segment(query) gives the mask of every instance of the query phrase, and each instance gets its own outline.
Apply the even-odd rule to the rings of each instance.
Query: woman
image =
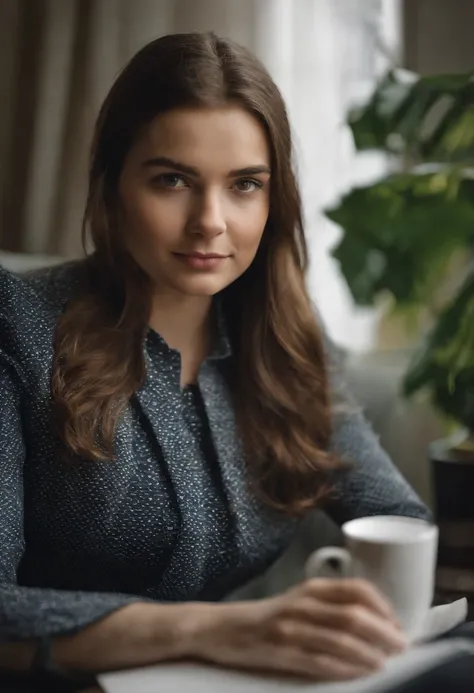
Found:
[[[283,101],[269,75],[253,56],[234,44],[204,33],[163,37],[140,50],[117,79],[100,111],[93,143],[85,227],[95,250],[86,259],[25,276],[0,273],[1,349],[1,476],[0,555],[1,665],[20,670],[35,667],[94,672],[187,657],[233,666],[291,672],[324,680],[352,678],[375,671],[389,654],[404,648],[404,639],[384,598],[365,582],[311,580],[278,597],[249,603],[218,603],[226,594],[269,566],[288,544],[302,515],[321,500],[336,521],[377,513],[430,517],[428,512],[384,454],[359,412],[346,400],[336,371],[325,362],[332,357],[305,289],[306,250],[299,198],[291,164],[291,137]]]

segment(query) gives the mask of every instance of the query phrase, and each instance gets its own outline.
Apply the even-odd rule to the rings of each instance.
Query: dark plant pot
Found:
[[[473,433],[436,441],[429,446],[429,456],[431,463],[434,488],[435,516],[440,530],[437,579],[438,601],[450,601],[461,596],[466,596],[470,603],[470,616],[474,615],[474,438]]]

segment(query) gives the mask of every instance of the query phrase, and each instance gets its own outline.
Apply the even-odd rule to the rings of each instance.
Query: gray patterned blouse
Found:
[[[76,284],[83,263],[76,262],[18,277],[0,269],[0,639],[48,636],[76,631],[135,600],[183,601],[188,600],[218,600],[268,567],[289,544],[297,523],[265,508],[248,492],[240,443],[237,435],[228,384],[232,353],[223,328],[212,353],[202,366],[196,387],[180,389],[180,357],[151,329],[143,345],[147,370],[145,385],[133,397],[117,432],[117,462],[94,463],[79,460],[74,466],[58,460],[48,422],[53,335],[57,319]],[[342,456],[350,455],[359,464],[340,481],[339,499],[330,512],[338,522],[358,516],[383,513],[429,517],[429,513],[386,456],[361,414],[356,409],[337,417],[332,447]]]

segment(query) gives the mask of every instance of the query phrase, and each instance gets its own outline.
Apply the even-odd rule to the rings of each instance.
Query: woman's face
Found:
[[[217,109],[179,109],[159,116],[150,123],[127,155],[119,183],[119,191],[128,250],[136,261],[153,280],[158,290],[171,291],[193,296],[212,296],[229,285],[247,270],[256,255],[269,214],[270,186],[270,152],[264,128],[257,119],[239,107],[229,106]]]

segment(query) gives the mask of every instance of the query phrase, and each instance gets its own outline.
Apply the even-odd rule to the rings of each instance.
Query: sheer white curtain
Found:
[[[312,259],[308,280],[310,290],[332,337],[341,345],[363,350],[374,344],[377,319],[376,311],[359,309],[355,306],[345,283],[330,255],[330,250],[338,239],[340,231],[324,217],[322,210],[337,200],[339,196],[353,186],[379,176],[388,167],[384,158],[373,154],[355,155],[349,130],[344,122],[348,108],[369,95],[377,78],[386,67],[389,60],[396,59],[400,46],[400,4],[398,0],[269,0],[255,3],[259,11],[254,49],[268,66],[286,98],[294,131],[300,182],[304,200],[307,234]]]
[[[0,234],[2,246],[30,252],[74,256],[79,250],[80,224],[85,195],[87,154],[95,114],[115,75],[132,54],[150,39],[174,31],[211,30],[234,39],[252,49],[268,67],[286,99],[294,131],[312,262],[307,282],[331,334],[340,344],[361,348],[371,345],[375,321],[374,312],[356,309],[329,253],[339,233],[322,215],[322,209],[358,180],[381,173],[386,163],[372,156],[355,159],[344,119],[350,101],[368,92],[382,66],[369,27],[375,25],[390,48],[398,46],[397,12],[399,0],[133,0],[90,0],[0,0],[2,19],[0,37],[5,61],[1,61],[0,89],[6,95],[0,116],[0,193],[6,201],[16,200]],[[34,47],[21,36],[31,19],[33,9],[38,23]],[[5,172],[17,171],[19,151],[24,151],[23,175],[11,176]],[[30,113],[24,113],[26,89],[35,95]],[[15,82],[12,78],[29,59],[32,69]]]

